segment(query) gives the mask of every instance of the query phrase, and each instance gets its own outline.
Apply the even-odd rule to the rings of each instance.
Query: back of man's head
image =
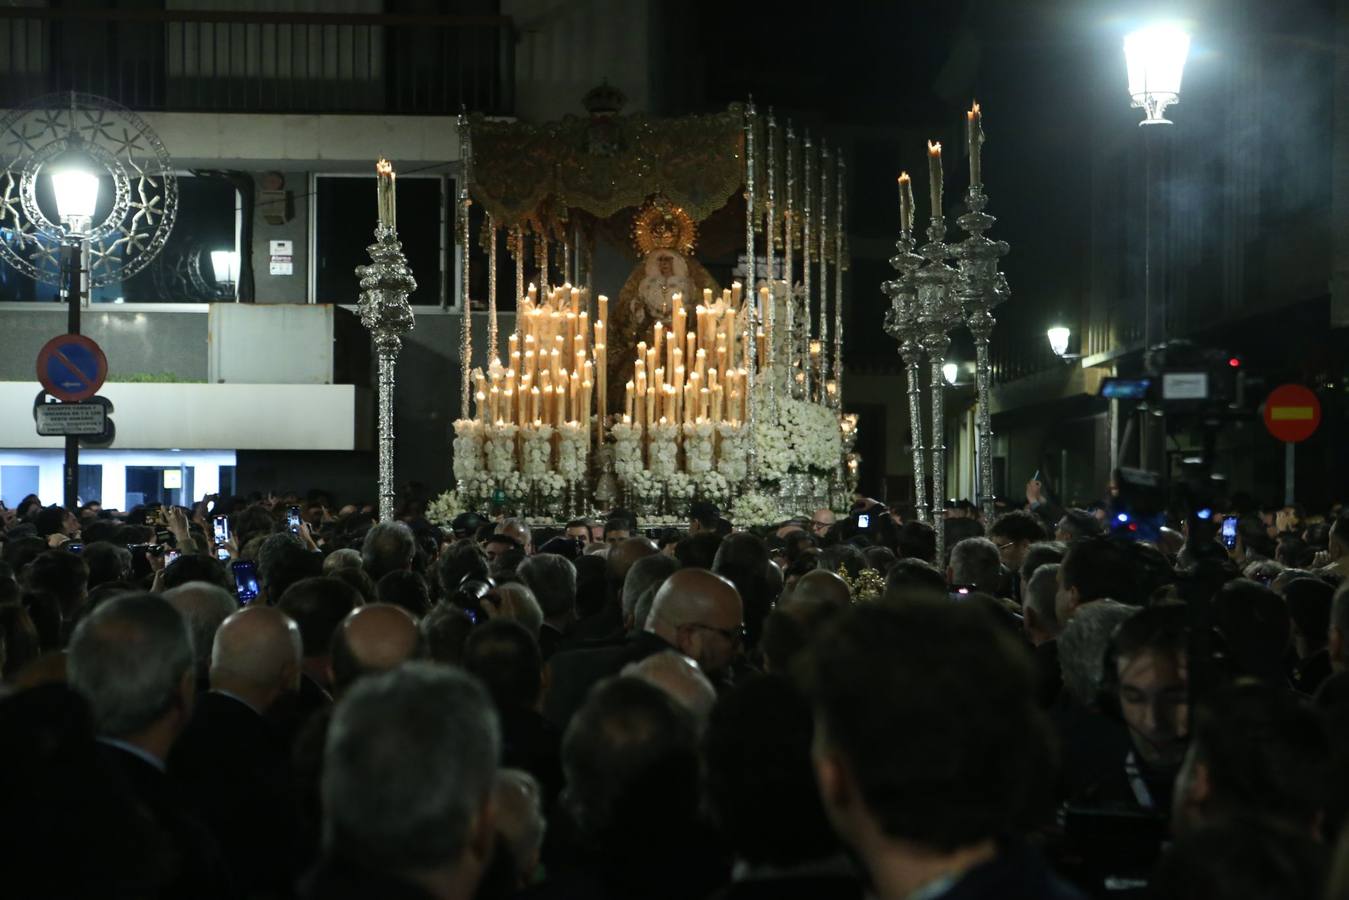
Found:
[[[573,616],[575,608],[577,593],[577,574],[575,565],[563,556],[550,553],[540,553],[526,559],[518,567],[517,574],[531,590],[547,620],[557,620]]]
[[[802,602],[822,602],[841,607],[847,607],[852,601],[849,585],[837,573],[823,569],[817,569],[803,575],[797,582],[790,596],[783,601],[782,606],[790,606]]]
[[[464,649],[467,638],[476,624],[465,610],[451,603],[442,601],[418,624],[427,657],[435,662],[458,666],[462,665]]]
[[[29,565],[26,571],[25,582],[29,590],[50,595],[57,599],[66,618],[72,619],[87,592],[88,567],[79,555],[63,550],[50,550],[37,556]]]
[[[905,558],[898,561],[887,573],[883,599],[890,604],[913,599],[939,600],[947,596],[948,584],[945,575],[930,563],[916,558]]]
[[[430,663],[411,663],[361,681],[337,706],[327,735],[323,765],[324,848],[330,857],[349,859],[371,870],[402,874],[459,869],[465,863],[476,869],[485,863],[491,842],[486,818],[500,750],[499,727],[486,692],[471,675]],[[475,870],[467,889],[470,894],[477,877]]]
[[[415,539],[410,527],[400,522],[379,522],[367,531],[362,547],[362,560],[364,569],[376,583],[387,573],[410,568],[415,554]]]
[[[1058,621],[1056,613],[1056,596],[1058,588],[1058,577],[1059,565],[1051,563],[1039,566],[1030,577],[1022,594],[1023,616],[1028,630],[1033,628],[1046,638],[1056,637],[1062,629],[1062,624]]]
[[[68,648],[67,669],[70,684],[89,700],[99,732],[112,738],[135,735],[157,722],[181,702],[185,681],[191,688],[193,661],[190,638],[184,619],[170,603],[157,594],[137,593],[119,595],[100,605],[77,625]]]
[[[1089,708],[1096,708],[1106,676],[1106,652],[1117,629],[1138,612],[1139,608],[1109,600],[1100,600],[1081,606],[1071,620],[1063,626],[1058,638],[1059,663],[1065,688],[1079,704]]]
[[[324,575],[331,575],[334,571],[344,568],[360,568],[363,564],[360,551],[353,548],[341,548],[324,557],[322,571]]]
[[[429,612],[431,605],[430,592],[425,580],[419,573],[402,570],[395,570],[384,575],[377,584],[377,602],[395,605],[408,611],[415,619],[419,619]]]
[[[817,770],[826,807],[836,816],[870,817],[885,838],[945,852],[1026,831],[1048,811],[1054,768],[1051,736],[1042,713],[1035,707],[1034,676],[1027,654],[1013,635],[975,605],[915,601],[901,605],[856,604],[836,619],[812,647],[804,672],[815,710]],[[841,786],[846,779],[858,792],[850,805]]]
[[[1226,584],[1215,594],[1213,602],[1215,623],[1225,639],[1229,656],[1237,674],[1263,679],[1272,684],[1282,681],[1284,656],[1288,648],[1290,632],[1289,607],[1276,593],[1260,584],[1244,579],[1237,579]]]
[[[355,608],[334,632],[331,649],[331,663],[335,690],[341,693],[363,676],[388,670],[424,655],[424,644],[416,623],[411,614],[399,607],[386,604],[370,604]]]
[[[214,584],[206,582],[189,582],[164,592],[163,596],[183,617],[188,625],[198,676],[205,676],[208,672],[212,645],[217,630],[221,624],[238,609],[238,604],[230,592]]]
[[[829,858],[840,848],[822,807],[811,764],[811,746],[814,727],[809,703],[786,676],[770,675],[750,678],[725,696],[713,711],[704,742],[709,795],[715,815],[737,857],[754,866],[791,867],[810,860]]]
[[[1107,538],[1089,538],[1072,542],[1061,564],[1060,577],[1064,590],[1072,593],[1077,605],[1108,598],[1128,602],[1137,601],[1136,580],[1130,557],[1122,543]]]
[[[1074,542],[1101,537],[1103,533],[1102,525],[1093,514],[1083,509],[1068,509],[1057,525],[1057,531],[1062,532],[1070,542]]]
[[[184,554],[165,567],[160,583],[166,590],[192,582],[206,582],[227,590],[233,587],[232,581],[221,562],[213,557],[205,554]]]
[[[299,629],[305,658],[319,658],[329,655],[334,633],[346,617],[363,602],[358,590],[338,577],[310,577],[294,583],[279,600],[278,608],[294,620]]]
[[[1201,705],[1196,714],[1191,749],[1177,784],[1177,829],[1220,818],[1257,815],[1312,834],[1327,801],[1325,787],[1330,759],[1329,742],[1319,717],[1284,687],[1245,681],[1223,690]]]
[[[230,690],[247,697],[298,690],[302,650],[301,635],[294,621],[274,607],[256,606],[239,610],[223,622],[216,633],[212,648],[210,676],[212,689]]]
[[[903,558],[916,559],[934,564],[936,556],[935,549],[936,539],[935,530],[931,524],[914,520],[910,520],[901,525],[898,531],[898,553]]]
[[[996,596],[999,592],[1001,576],[1001,562],[997,547],[991,540],[981,537],[972,537],[961,541],[952,548],[950,563],[952,584],[973,586],[976,590]]]
[[[1013,510],[998,517],[989,531],[989,535],[1000,539],[999,543],[1006,541],[1023,541],[1034,543],[1045,539],[1044,529],[1034,514],[1024,510]]]
[[[653,554],[637,560],[630,568],[623,582],[621,598],[623,616],[625,621],[635,617],[637,604],[642,595],[655,586],[656,590],[671,575],[680,568],[679,562],[665,554]],[[634,627],[641,628],[641,624],[634,623]]]
[[[109,541],[99,541],[86,544],[81,555],[89,569],[88,585],[91,590],[101,584],[110,582],[121,581],[127,578],[132,568],[132,559],[130,551],[124,546],[115,544]]]
[[[1029,547],[1023,560],[1020,573],[1023,583],[1028,582],[1036,570],[1042,566],[1049,564],[1060,564],[1067,552],[1067,545],[1057,541],[1042,541],[1033,544]]]
[[[440,585],[442,597],[452,596],[459,588],[466,578],[472,577],[478,580],[486,580],[489,575],[489,567],[483,551],[476,541],[470,539],[457,541],[444,549],[436,561],[436,575]]]
[[[322,561],[319,554],[307,551],[295,536],[287,533],[269,535],[259,552],[258,571],[260,581],[267,594],[268,601],[274,604],[291,585],[305,578],[319,576],[322,571]]]
[[[1328,583],[1318,578],[1301,577],[1290,580],[1283,593],[1295,633],[1302,638],[1308,651],[1313,652],[1325,647],[1330,623],[1332,599],[1335,591]]]
[[[479,678],[487,688],[499,709],[534,709],[539,699],[542,686],[542,660],[537,643],[524,626],[511,620],[497,619],[486,623],[470,631],[464,648],[463,665],[466,670]]]
[[[693,660],[676,651],[669,650],[653,654],[637,662],[630,663],[621,670],[621,676],[640,679],[662,690],[681,707],[688,711],[700,728],[706,723],[717,698],[716,689]]]
[[[563,801],[586,837],[608,852],[653,853],[662,841],[684,836],[695,816],[698,804],[698,761],[695,729],[691,717],[665,693],[642,680],[621,677],[604,681],[594,688],[567,728],[562,750],[567,789]]]

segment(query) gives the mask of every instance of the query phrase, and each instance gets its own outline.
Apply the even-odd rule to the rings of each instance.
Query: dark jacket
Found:
[[[649,632],[639,632],[618,644],[587,649],[576,649],[559,653],[550,660],[551,681],[544,705],[544,715],[560,729],[564,730],[571,718],[583,703],[591,687],[602,679],[619,673],[624,666],[660,652],[675,648],[663,639]]]
[[[296,803],[290,778],[288,753],[282,736],[272,723],[239,699],[213,691],[200,698],[191,721],[170,755],[169,772],[193,801],[220,846],[245,896],[291,896],[297,863]]]

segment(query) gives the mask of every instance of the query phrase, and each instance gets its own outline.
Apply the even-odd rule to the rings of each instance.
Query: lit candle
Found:
[[[663,323],[658,321],[654,326],[654,334],[652,348],[652,358],[656,361],[660,363],[663,343]]]
[[[645,422],[648,426],[655,422],[655,402],[656,392],[654,387],[648,386],[646,392],[646,409]]]
[[[732,283],[731,292],[731,303],[733,308],[739,309],[741,302],[741,298],[743,287],[741,283],[737,281]]]
[[[515,392],[512,387],[507,387],[503,393],[503,401],[505,414],[503,418],[504,423],[509,424],[513,424],[515,420]]]
[[[491,422],[495,424],[500,421],[500,410],[501,392],[499,387],[495,384],[490,388],[489,401],[489,414]]]
[[[540,404],[540,417],[543,423],[548,424],[556,424],[553,419],[555,412],[554,399],[555,393],[550,383],[545,383],[541,393]]]
[[[911,178],[907,172],[901,172],[898,180],[899,184],[899,190],[901,221],[901,229],[906,232],[912,232],[913,224],[913,200]]]
[[[626,412],[625,421],[631,421],[634,411],[635,383],[630,379],[626,385]]]
[[[608,297],[601,293],[598,297],[598,302],[597,323],[606,323],[607,328],[608,316]]]
[[[767,350],[765,329],[761,326],[756,329],[756,341],[757,359],[760,370],[766,368],[767,364]]]
[[[474,396],[475,402],[475,420],[481,422],[485,419],[486,396],[483,391],[476,391]]]
[[[983,141],[983,136],[981,124],[982,115],[979,103],[975,102],[967,113],[967,135],[970,157],[969,161],[970,173],[970,182],[971,186],[981,184],[981,145]]]
[[[532,422],[536,425],[541,424],[540,413],[540,408],[541,392],[538,386],[533,386],[530,391],[528,421]]]
[[[930,195],[932,214],[934,218],[942,216],[942,176],[941,143],[928,141],[928,155],[930,182]]]
[[[395,185],[396,175],[389,160],[381,157],[376,163],[377,181],[377,204],[378,220],[380,225],[389,228],[396,228],[396,189]]]
[[[710,391],[706,388],[700,388],[698,391],[698,419],[703,420],[708,418],[710,397]]]

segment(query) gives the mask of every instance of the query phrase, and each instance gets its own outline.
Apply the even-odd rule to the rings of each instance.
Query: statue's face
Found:
[[[672,277],[674,273],[673,258],[667,254],[661,254],[657,259],[659,273],[663,277]]]

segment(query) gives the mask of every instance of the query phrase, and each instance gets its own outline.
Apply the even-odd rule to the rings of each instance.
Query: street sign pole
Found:
[[[82,239],[69,240],[66,250],[70,277],[67,290],[68,312],[68,334],[80,334],[81,302],[84,286],[84,274],[83,257],[87,242]],[[63,473],[65,507],[73,513],[78,510],[79,436],[67,434],[65,438]]]
[[[1288,441],[1285,445],[1285,491],[1284,502],[1286,506],[1292,506],[1295,502],[1295,444]]]

